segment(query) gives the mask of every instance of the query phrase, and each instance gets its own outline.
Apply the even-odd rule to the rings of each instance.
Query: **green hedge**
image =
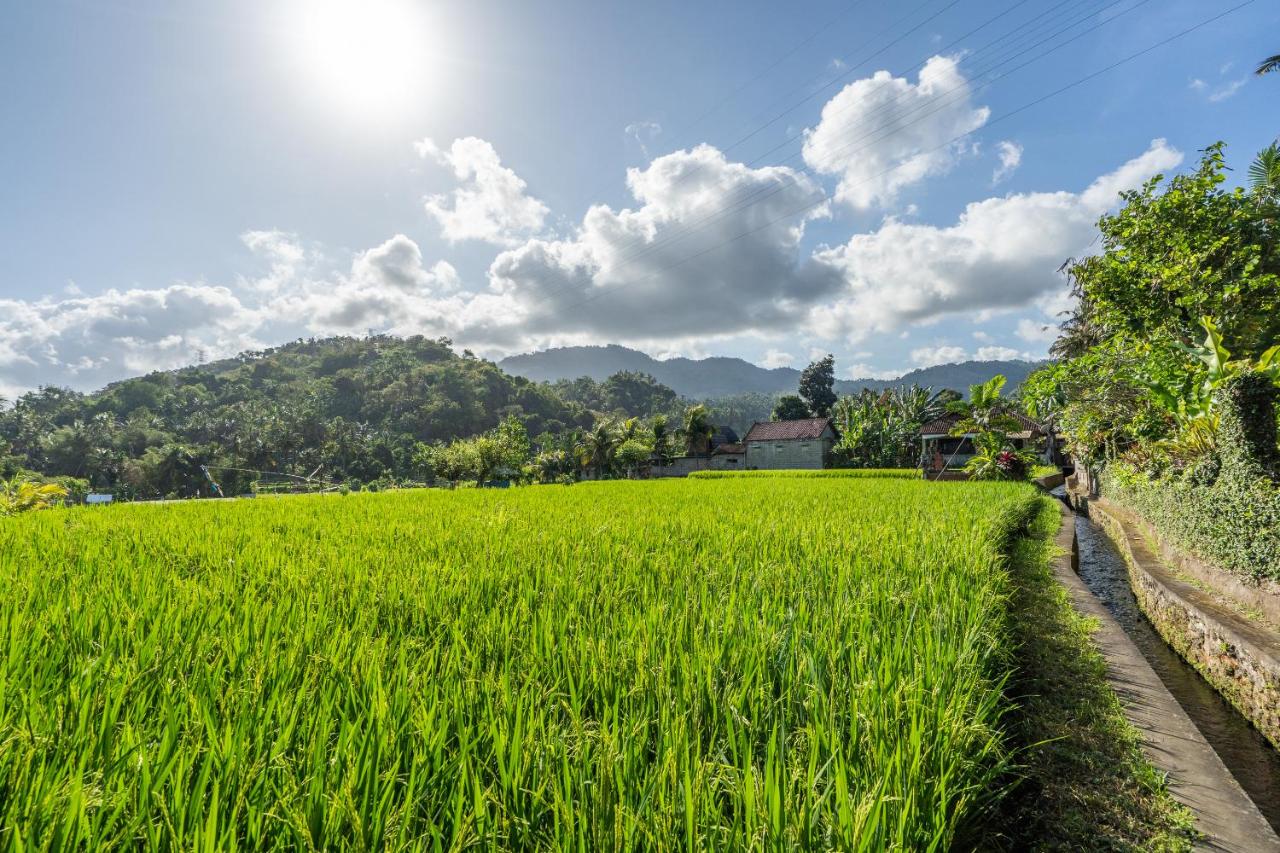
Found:
[[[1137,511],[1161,532],[1187,550],[1228,571],[1256,579],[1269,578],[1280,582],[1280,492],[1276,480],[1277,466],[1275,406],[1277,391],[1270,377],[1251,370],[1227,380],[1214,394],[1220,417],[1217,456],[1182,477],[1151,478],[1124,463],[1111,466],[1102,476],[1102,494]]]
[[[1186,480],[1168,478],[1152,480],[1140,471],[1120,463],[1112,466],[1101,476],[1102,495],[1137,512],[1173,542],[1222,569],[1255,579],[1266,578],[1280,581],[1280,492],[1265,478],[1242,484],[1222,479],[1210,486],[1196,485]]]
[[[689,478],[706,479],[757,477],[812,477],[922,479],[921,470],[914,469],[775,469],[738,471],[704,470],[689,474]]]

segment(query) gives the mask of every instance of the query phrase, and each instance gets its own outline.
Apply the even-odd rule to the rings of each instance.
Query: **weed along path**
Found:
[[[1097,597],[1192,722],[1270,826],[1280,832],[1280,753],[1197,673],[1195,669],[1167,645],[1141,611],[1131,588],[1126,562],[1098,524],[1083,515],[1073,517],[1079,553],[1079,576],[1091,592]],[[1192,779],[1174,780],[1175,796],[1179,780],[1188,788],[1212,787],[1211,780]],[[1280,849],[1274,837],[1237,849]]]

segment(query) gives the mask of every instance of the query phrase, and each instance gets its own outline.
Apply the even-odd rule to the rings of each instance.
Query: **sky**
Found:
[[[1280,134],[1280,75],[1253,76],[1257,61],[1280,50],[1280,3],[1237,0],[955,0],[645,3],[376,0],[51,1],[9,5],[0,42],[0,395],[52,384],[89,390],[114,380],[313,336],[383,334],[444,336],[486,358],[578,343],[623,343],[659,357],[733,355],[767,366],[800,365],[831,351],[841,378],[885,377],[948,360],[1042,357],[1070,298],[1061,263],[1099,250],[1095,224],[1127,188],[1194,166],[1202,147],[1224,139],[1237,180],[1254,154]]]

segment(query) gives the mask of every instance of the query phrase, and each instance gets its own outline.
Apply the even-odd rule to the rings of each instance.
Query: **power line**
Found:
[[[967,81],[944,92],[927,102],[896,116],[894,124],[871,129],[835,150],[831,153],[854,154],[896,133],[906,130],[947,106],[972,96],[1033,63],[1047,57],[1143,5],[1151,0],[1139,0],[1136,4],[1104,20],[975,88]],[[798,184],[798,179],[785,179],[772,185],[748,190],[746,195],[730,201],[717,210],[663,238],[647,243],[643,237],[631,241],[619,250],[623,255],[614,267],[633,263],[683,240],[733,213],[747,208]],[[1074,27],[1095,12],[1121,5],[1129,0],[1114,0],[1110,4],[1086,13],[1044,38],[989,66],[978,74],[979,78],[1012,60],[1046,44]],[[567,285],[544,293],[534,305],[544,304],[567,289]],[[688,179],[702,169],[700,164],[676,180],[676,185]],[[871,113],[872,118],[877,111],[887,116],[895,105],[890,103]],[[854,150],[856,144],[878,132],[883,135]],[[797,159],[804,152],[797,152],[776,165],[783,165]],[[931,106],[934,108],[905,123],[900,120],[909,117]],[[817,179],[817,174],[809,168],[800,167],[799,172]],[[1004,40],[1002,36],[984,45],[985,49]],[[755,165],[766,155],[781,146],[776,147],[748,165]],[[798,134],[790,138],[788,142],[800,138]],[[1022,27],[1017,27],[1004,35],[1015,32]],[[958,93],[958,97],[947,100],[949,96]],[[1049,11],[1065,5],[1060,3]],[[628,256],[632,249],[638,250]],[[851,109],[855,104],[844,109]]]
[[[1007,120],[1163,47],[1256,2],[1256,0],[1245,0],[1240,3],[1216,15],[1210,17],[1110,64],[999,116],[980,128],[959,134],[924,153],[929,153],[946,148],[983,129]],[[571,310],[643,280],[655,277],[732,244],[753,234],[812,209],[827,201],[825,196],[816,202],[804,205],[739,234],[727,240],[698,252],[659,270],[644,279],[621,282],[611,287],[604,287],[561,310]],[[882,177],[902,167],[898,164],[866,179],[863,183]]]

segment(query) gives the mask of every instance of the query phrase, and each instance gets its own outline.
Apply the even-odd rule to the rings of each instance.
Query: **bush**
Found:
[[[1107,497],[1134,510],[1176,544],[1225,570],[1254,579],[1269,578],[1280,582],[1280,493],[1267,478],[1241,483],[1221,476],[1212,486],[1202,486],[1189,477],[1152,479],[1127,464],[1118,463],[1109,467],[1101,477],[1102,493]]]
[[[1217,458],[1188,471],[1183,477],[1152,478],[1124,462],[1111,466],[1102,477],[1103,494],[1135,510],[1182,547],[1229,571],[1255,579],[1269,578],[1280,581],[1280,492],[1275,481],[1276,455],[1275,389],[1270,379],[1253,370],[1227,380],[1216,393],[1216,404],[1221,413]]]

